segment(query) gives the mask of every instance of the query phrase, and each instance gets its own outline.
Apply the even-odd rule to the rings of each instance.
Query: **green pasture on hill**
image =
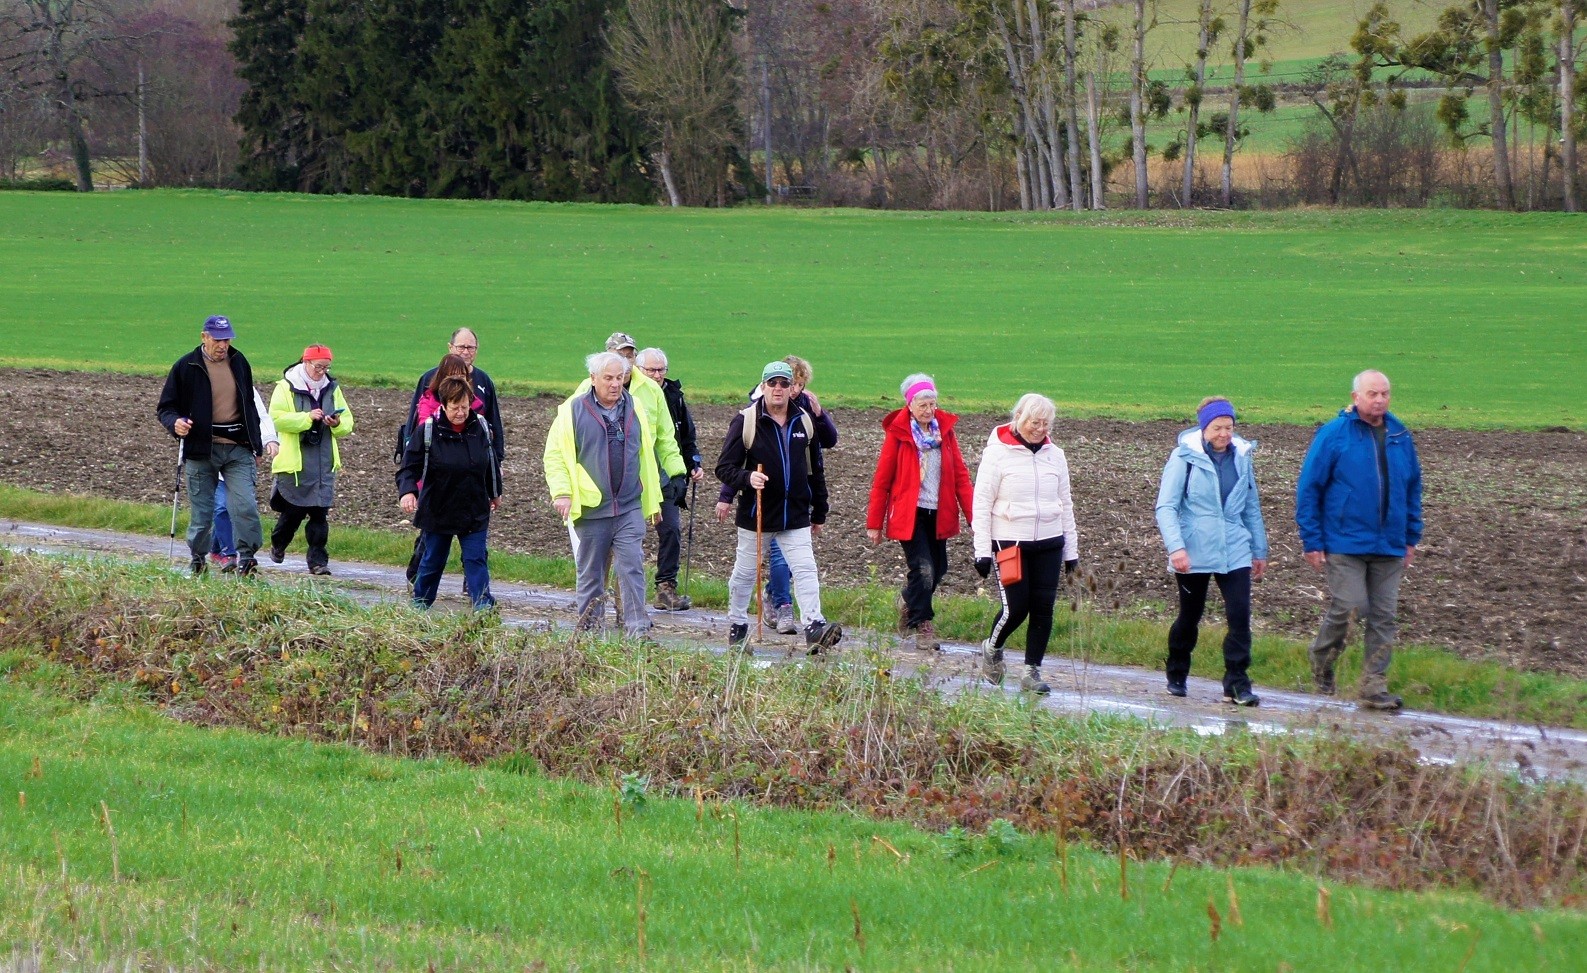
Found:
[[[899,379],[915,369],[936,373],[949,407],[1002,409],[1027,389],[1049,393],[1067,413],[1137,417],[1183,416],[1208,392],[1231,394],[1249,420],[1311,422],[1331,416],[1346,400],[1350,375],[1368,365],[1385,369],[1395,382],[1397,412],[1417,423],[1457,426],[1582,426],[1587,419],[1580,372],[1587,345],[1578,310],[1587,303],[1587,230],[1580,217],[1462,212],[979,214],[741,208],[727,211],[172,191],[81,194],[0,194],[0,364],[115,369],[158,375],[194,345],[206,314],[230,314],[263,382],[316,340],[332,344],[343,379],[406,384],[440,357],[451,328],[467,324],[481,333],[481,365],[509,389],[568,390],[611,330],[666,348],[693,396],[738,400],[768,359],[798,352],[816,363],[816,389],[839,404],[894,403]]]

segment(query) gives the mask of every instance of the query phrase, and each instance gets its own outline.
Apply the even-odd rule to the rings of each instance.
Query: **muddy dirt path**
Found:
[[[1441,644],[1468,658],[1496,659],[1511,667],[1587,677],[1587,435],[1571,432],[1480,432],[1416,429],[1425,475],[1426,540],[1402,593],[1401,638]],[[109,374],[0,369],[0,481],[55,492],[76,492],[149,503],[169,503],[175,447],[153,416],[159,380]],[[1060,419],[1053,437],[1066,451],[1071,466],[1083,565],[1097,576],[1103,605],[1116,612],[1164,619],[1173,593],[1152,511],[1161,470],[1181,424]],[[1239,431],[1261,444],[1256,461],[1273,556],[1269,576],[1254,592],[1257,629],[1307,639],[1314,630],[1324,596],[1319,577],[1302,563],[1293,516],[1293,484],[1313,429],[1304,427],[1247,425]],[[880,410],[836,410],[842,440],[828,460],[833,514],[817,549],[826,583],[902,583],[903,565],[895,543],[872,548],[863,534],[865,505],[880,440]],[[390,454],[395,428],[405,413],[409,394],[398,390],[351,388],[346,393],[359,427],[342,445],[345,464],[332,523],[332,557],[337,523],[395,530],[404,524],[395,502]],[[541,397],[503,401],[508,442],[507,501],[492,523],[492,548],[562,555],[567,538],[546,497],[540,458],[556,399]],[[733,533],[709,518],[716,488],[709,478],[701,487],[694,568],[724,578],[731,568]],[[734,407],[701,405],[695,409],[707,465],[711,465]],[[977,587],[967,534],[950,543],[949,592],[974,593]],[[973,472],[985,436],[1001,417],[970,415],[960,418],[961,441]]]
[[[1325,732],[1403,740],[1429,762],[1481,761],[1531,777],[1566,777],[1587,781],[1587,732],[1511,724],[1407,710],[1392,715],[1359,710],[1348,701],[1261,687],[1262,705],[1256,709],[1236,709],[1223,703],[1219,681],[1191,677],[1188,699],[1168,698],[1156,672],[1055,659],[1046,673],[1054,692],[1041,705],[1066,713],[1101,712],[1138,718],[1162,725],[1188,727],[1201,734]],[[942,653],[928,656],[900,646],[895,636],[851,630],[837,650],[836,658],[862,657],[904,676],[920,675],[944,694],[993,690],[978,678],[977,648],[967,644],[946,642]],[[169,560],[167,539],[0,520],[0,549],[103,554],[147,559],[185,570],[185,554]],[[407,596],[401,568],[338,562],[335,577],[310,580],[301,557],[293,555],[282,565],[261,563],[262,577],[270,582],[332,585],[362,601],[394,601]],[[571,632],[575,604],[569,591],[493,581],[505,624]],[[673,647],[724,652],[726,618],[711,611],[654,613],[657,638]],[[755,661],[762,665],[809,663],[800,638],[767,633],[755,643]],[[466,610],[458,577],[443,578],[441,606]],[[1013,679],[1003,691],[1013,692]]]

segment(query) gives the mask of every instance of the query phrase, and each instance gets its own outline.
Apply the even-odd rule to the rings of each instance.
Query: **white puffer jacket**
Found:
[[[993,541],[1030,541],[1064,536],[1064,560],[1078,558],[1078,542],[1065,452],[1048,440],[1034,453],[1018,438],[1007,423],[993,429],[982,455],[975,480],[972,527],[975,557],[992,557]]]

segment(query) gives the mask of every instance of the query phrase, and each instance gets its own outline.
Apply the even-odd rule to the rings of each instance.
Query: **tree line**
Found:
[[[1034,210],[1320,202],[1419,206],[1458,186],[1457,204],[1576,210],[1581,190],[1577,152],[1587,115],[1579,0],[1457,0],[1424,33],[1405,32],[1385,1],[1372,6],[1341,49],[1284,86],[1268,76],[1271,40],[1287,29],[1283,0],[1200,0],[1188,21],[1169,21],[1152,0],[1103,7],[1090,0],[355,0],[0,0],[0,180],[15,176],[27,160],[50,155],[90,189],[96,173],[146,185],[229,184],[258,189],[449,197],[729,204],[745,199],[816,199],[835,205]],[[1255,115],[1282,104],[1308,106],[1313,121],[1283,153],[1266,153],[1259,186],[1237,168]],[[1170,35],[1195,38],[1184,64],[1154,54]],[[1233,79],[1209,84],[1209,64],[1228,65]]]

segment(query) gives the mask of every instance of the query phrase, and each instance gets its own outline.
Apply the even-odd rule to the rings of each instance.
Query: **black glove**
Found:
[[[668,479],[662,486],[662,497],[665,502],[677,504],[686,497],[686,476],[676,476]]]
[[[1076,571],[1078,567],[1078,558],[1066,560],[1064,563],[1064,571],[1066,575],[1073,575]]]
[[[990,557],[976,558],[975,567],[980,577],[984,579],[988,578],[991,572],[993,561]]]

